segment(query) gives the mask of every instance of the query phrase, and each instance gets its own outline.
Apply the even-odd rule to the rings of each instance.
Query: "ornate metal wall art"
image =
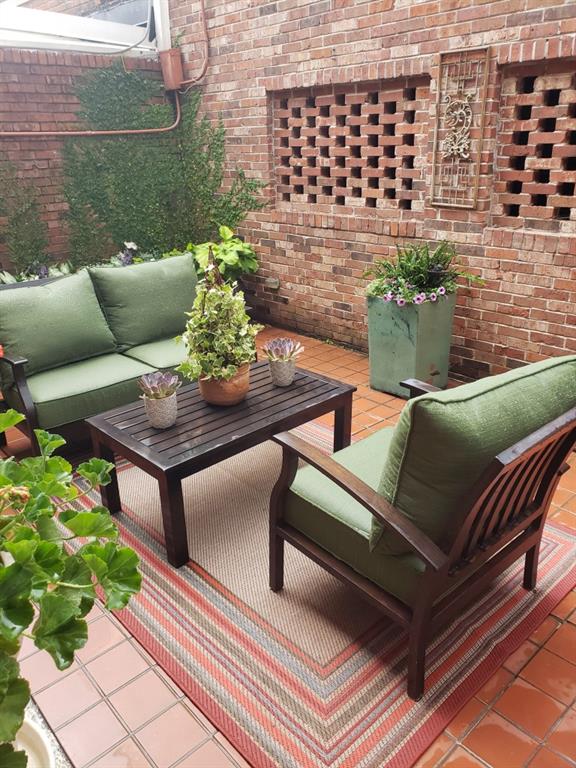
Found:
[[[485,120],[489,49],[483,48],[441,54],[437,87],[437,101],[431,194],[431,205],[443,207],[476,208],[478,195],[479,173]]]

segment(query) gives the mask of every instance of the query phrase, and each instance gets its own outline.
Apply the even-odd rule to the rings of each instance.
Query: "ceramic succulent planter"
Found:
[[[147,417],[151,426],[157,429],[165,429],[174,425],[177,418],[177,394],[174,393],[164,398],[150,398],[143,396],[144,406]]]
[[[290,360],[269,360],[269,368],[272,381],[276,386],[285,387],[291,385],[294,379],[296,367],[296,362],[295,358]]]
[[[207,403],[215,405],[226,406],[236,405],[245,398],[249,390],[250,366],[247,364],[240,367],[236,375],[231,380],[213,379],[199,379],[199,386],[200,394]]]

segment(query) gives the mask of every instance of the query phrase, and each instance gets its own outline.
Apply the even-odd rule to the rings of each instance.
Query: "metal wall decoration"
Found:
[[[440,54],[431,192],[431,204],[435,206],[473,209],[477,206],[480,167],[486,107],[489,49],[483,48],[444,53]]]

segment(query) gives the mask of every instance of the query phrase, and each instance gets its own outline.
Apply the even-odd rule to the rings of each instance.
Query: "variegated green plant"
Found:
[[[198,284],[196,297],[182,338],[187,348],[187,359],[176,369],[191,380],[204,379],[230,380],[242,365],[253,362],[256,358],[255,338],[262,326],[252,323],[246,312],[244,296],[241,291],[236,291],[234,286],[224,282],[216,266],[212,262],[208,267],[205,278]]]

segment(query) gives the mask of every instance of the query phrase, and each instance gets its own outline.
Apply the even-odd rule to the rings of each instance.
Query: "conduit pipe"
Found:
[[[193,85],[200,81],[206,73],[208,67],[209,57],[209,38],[205,7],[205,0],[200,0],[200,18],[202,26],[204,39],[204,57],[202,66],[199,73],[193,78],[187,80],[183,80],[180,84],[180,86],[187,86],[186,91]]]
[[[77,137],[125,136],[138,135],[147,135],[167,133],[172,131],[179,126],[181,119],[181,107],[178,92],[174,91],[175,105],[175,119],[171,125],[159,128],[141,129],[92,130],[32,131],[0,131],[0,139],[19,138],[43,138],[47,137],[54,138]]]

